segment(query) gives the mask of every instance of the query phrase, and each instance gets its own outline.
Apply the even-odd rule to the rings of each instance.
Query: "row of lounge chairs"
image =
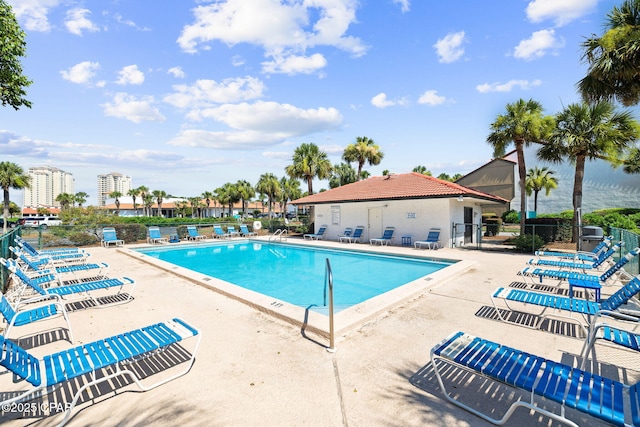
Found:
[[[11,285],[8,291],[0,297],[0,314],[6,325],[0,339],[0,365],[14,376],[10,383],[19,389],[15,391],[4,390],[0,397],[0,406],[5,408],[29,402],[64,387],[60,395],[68,398],[64,406],[65,414],[59,425],[68,422],[75,406],[81,399],[86,400],[87,390],[116,388],[133,382],[143,391],[157,387],[185,374],[192,368],[201,338],[200,330],[177,317],[88,343],[76,344],[72,328],[73,317],[67,312],[78,303],[81,308],[104,308],[131,301],[136,282],[129,277],[115,278],[107,276],[108,265],[104,263],[88,263],[89,254],[76,248],[39,251],[17,236],[17,246],[12,248],[13,259],[0,259],[0,263],[11,272]],[[20,345],[20,340],[11,337],[16,329],[26,325],[38,324],[56,318],[63,318],[68,332],[65,337],[72,344],[69,348],[39,357]],[[160,379],[154,383],[150,374],[163,371]],[[137,367],[136,363],[145,363],[144,373]],[[192,345],[187,349],[184,343],[189,338]],[[106,382],[111,387],[101,387]],[[45,354],[40,350],[37,354]]]
[[[430,249],[436,249],[440,247],[440,228],[433,228],[429,230],[426,240],[415,241],[414,247],[419,248],[426,247]],[[344,232],[338,236],[338,241],[344,243],[360,243],[364,230],[364,226],[358,226],[354,228],[346,227]],[[372,245],[376,245],[387,246],[392,240],[394,235],[395,229],[394,227],[387,227],[384,231],[382,236],[376,238],[372,238],[368,241]],[[327,229],[327,225],[321,225],[317,233],[312,233],[304,234],[303,237],[306,240],[323,240],[326,234]]]
[[[611,238],[591,253],[536,253],[537,259],[518,273],[522,276],[534,279],[529,283],[514,282],[511,287],[500,287],[489,296],[499,320],[538,329],[543,319],[549,317],[559,317],[576,323],[583,328],[586,337],[576,366],[554,361],[460,331],[456,331],[433,347],[430,353],[431,362],[443,395],[450,402],[494,424],[504,425],[519,407],[537,412],[561,423],[576,426],[566,408],[571,408],[617,426],[640,425],[640,382],[629,384],[596,374],[589,369],[589,357],[595,368],[595,342],[600,341],[636,352],[640,351],[640,334],[634,332],[640,324],[640,306],[635,298],[640,292],[640,276],[633,277],[624,271],[624,266],[639,254],[640,248],[636,248],[614,262],[610,251],[617,252],[622,247],[622,243],[611,246]],[[472,406],[464,403],[460,391],[450,391],[444,382],[452,366],[528,393],[528,398],[516,400],[502,416],[481,411],[477,405]],[[542,312],[533,314],[539,321],[523,324],[521,319],[532,317],[525,311],[511,311],[514,303],[524,310],[532,306],[541,308]],[[560,405],[560,411],[553,410],[553,405],[541,405],[540,397]],[[584,288],[584,298],[574,297],[572,287]],[[609,297],[601,298],[599,290],[604,287],[613,288]],[[546,266],[540,270],[531,269],[531,265]],[[587,268],[599,274],[584,274]],[[500,302],[505,303],[506,309],[502,308]],[[508,316],[515,313],[519,316]]]

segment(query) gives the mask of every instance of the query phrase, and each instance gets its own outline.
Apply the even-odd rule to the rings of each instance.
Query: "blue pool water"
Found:
[[[334,285],[334,304],[337,311],[359,303],[429,274],[450,265],[456,261],[437,261],[415,258],[381,255],[351,251],[304,247],[298,245],[274,243],[258,243],[251,240],[178,247],[145,248],[138,251],[152,257],[211,276],[260,293],[306,308],[325,306],[325,273],[326,259],[330,260]]]

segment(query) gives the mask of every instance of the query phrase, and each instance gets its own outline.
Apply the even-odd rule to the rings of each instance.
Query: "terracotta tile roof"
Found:
[[[499,203],[508,203],[508,200],[454,183],[418,173],[412,173],[373,177],[357,182],[298,199],[290,203],[300,205],[381,200],[421,199],[428,198],[447,198],[463,196],[476,198]]]

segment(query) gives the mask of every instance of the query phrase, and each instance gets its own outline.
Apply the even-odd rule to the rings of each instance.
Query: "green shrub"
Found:
[[[485,235],[490,236],[495,236],[499,234],[501,226],[502,226],[502,221],[501,219],[497,217],[492,217],[494,218],[487,218],[485,219],[486,225],[486,231]]]
[[[513,224],[519,223],[519,213],[514,210],[510,210],[505,212],[502,215],[502,219],[504,223],[508,223]]]
[[[511,241],[515,246],[515,250],[519,252],[528,253],[532,253],[541,248],[545,245],[544,239],[537,235],[525,234],[514,237]]]
[[[94,244],[98,242],[98,240],[96,236],[92,234],[85,232],[73,232],[66,238],[77,246],[85,246]]]

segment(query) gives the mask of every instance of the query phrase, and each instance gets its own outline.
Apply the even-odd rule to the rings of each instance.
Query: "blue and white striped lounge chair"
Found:
[[[235,237],[240,236],[240,232],[235,229],[235,226],[228,226],[227,229],[227,234],[231,237]]]
[[[69,335],[69,339],[73,344],[73,336],[71,327],[65,306],[59,296],[55,295],[40,295],[12,304],[9,301],[4,295],[0,295],[0,312],[6,324],[4,332],[5,339],[9,337],[11,331],[14,327],[18,327],[61,316],[66,320]]]
[[[211,236],[214,238],[225,239],[230,237],[230,235],[229,234],[224,232],[224,231],[220,225],[214,225],[213,229],[214,231],[213,235]]]
[[[201,338],[200,331],[179,317],[168,320],[61,351],[39,358],[31,354],[17,344],[0,336],[0,364],[16,376],[15,382],[30,385],[29,390],[23,385],[21,390],[2,394],[2,407],[10,407],[12,403],[25,402],[50,393],[69,381],[76,381],[69,389],[75,392],[66,403],[64,417],[59,425],[64,425],[69,419],[74,408],[87,389],[92,388],[99,393],[99,383],[110,382],[114,388],[134,382],[142,391],[153,389],[188,373],[194,362]],[[196,342],[191,350],[183,349],[184,358],[172,358],[171,361],[156,365],[152,371],[166,373],[156,383],[149,383],[148,376],[141,378],[131,364],[145,358],[166,350],[177,344],[183,347],[187,340]],[[62,392],[62,400],[68,394]]]
[[[245,224],[241,224],[240,226],[240,230],[241,236],[245,237],[256,236],[257,234],[256,232],[250,231],[249,230],[247,225]]]
[[[59,257],[60,259],[65,258],[69,258],[80,257],[76,254],[82,254],[82,258],[88,256],[83,249],[76,248],[72,247],[66,248],[58,248],[42,250],[38,250],[36,249],[24,239],[20,236],[16,236],[15,239],[16,244],[30,256],[35,257],[45,256],[55,258]]]
[[[416,249],[425,246],[429,249],[437,249],[441,246],[439,245],[440,238],[441,228],[431,228],[428,233],[426,240],[418,241],[414,242],[414,246]]]
[[[583,370],[461,332],[455,332],[432,348],[430,355],[433,368],[445,399],[457,406],[489,422],[499,425],[505,424],[517,408],[522,407],[549,417],[561,423],[576,426],[577,422],[570,420],[571,413],[564,408],[571,408],[617,426],[632,425],[640,425],[640,382],[630,386]],[[458,387],[454,393],[448,392],[443,379],[445,372],[451,372],[452,365],[463,370],[507,385],[530,394],[530,398],[516,399],[501,418],[493,418],[478,409],[463,402],[464,391]],[[559,412],[553,411],[554,406],[535,402],[539,397],[560,404]],[[485,398],[492,398],[489,392]]]
[[[378,243],[382,246],[383,245],[388,245],[391,241],[393,237],[394,231],[394,227],[387,227],[384,232],[383,234],[380,238],[376,238],[370,239],[370,244],[373,245]]]
[[[546,317],[560,317],[568,319],[574,319],[573,314],[580,315],[583,322],[577,321],[586,330],[591,325],[597,323],[599,317],[613,317],[620,320],[637,321],[636,317],[619,310],[622,306],[630,301],[634,296],[640,292],[640,276],[636,276],[607,298],[599,301],[575,298],[528,290],[499,287],[491,295],[491,300],[498,318],[502,321],[509,323],[514,323],[504,317],[497,301],[502,301],[507,308],[512,311],[512,304],[521,304],[542,307],[542,312],[534,313],[537,317],[537,321],[530,324],[515,323],[521,325],[537,329]],[[551,315],[546,315],[547,310],[551,310]]]
[[[313,233],[305,234],[303,235],[303,239],[308,240],[320,240],[324,239],[324,236],[327,229],[327,225],[321,225],[317,233]]]
[[[163,244],[168,243],[168,239],[167,238],[162,236],[159,227],[155,226],[152,226],[148,228],[148,233],[147,242],[152,244],[159,243]]]
[[[104,247],[108,247],[112,245],[117,247],[124,246],[124,240],[118,238],[114,227],[103,227],[103,236],[100,244]]]
[[[619,251],[622,246],[624,246],[624,241],[620,241],[605,251],[601,251],[597,257],[593,262],[587,261],[575,261],[567,259],[553,259],[533,258],[528,261],[528,264],[534,266],[539,266],[554,267],[560,269],[574,269],[583,271],[601,268],[607,261],[611,260],[614,254]]]
[[[196,226],[192,225],[188,225],[187,228],[187,233],[188,231],[187,238],[188,240],[192,240],[197,241],[201,240],[206,239],[206,236],[204,235],[199,234],[198,230],[197,230]]]
[[[607,281],[615,275],[621,276],[626,274],[623,268],[628,262],[640,253],[640,248],[636,248],[628,253],[612,266],[600,275],[586,274],[574,271],[554,269],[548,269],[527,267],[518,273],[524,277],[538,278],[541,283],[544,278],[556,279],[560,283],[571,280],[576,281],[598,282],[601,284],[607,284]]]
[[[39,274],[45,274],[51,271],[55,272],[58,276],[60,284],[64,284],[70,275],[76,280],[80,280],[84,277],[92,277],[96,278],[105,277],[109,268],[109,264],[103,263],[64,264],[55,265],[50,258],[42,257],[36,260],[27,256],[20,250],[10,246],[10,250],[17,256],[16,260],[19,267],[28,275]]]
[[[344,232],[338,236],[338,240],[341,241],[342,237],[350,237],[353,233],[353,229],[350,227],[346,227],[348,228],[345,228]]]
[[[607,236],[591,251],[569,252],[545,251],[536,251],[535,255],[539,257],[550,257],[566,259],[572,259],[578,261],[588,261],[593,262],[597,257],[599,253],[607,250],[611,246],[614,236]]]
[[[340,242],[353,243],[359,243],[363,232],[365,228],[361,226],[357,226],[354,230],[351,236],[341,236],[339,239]]]

